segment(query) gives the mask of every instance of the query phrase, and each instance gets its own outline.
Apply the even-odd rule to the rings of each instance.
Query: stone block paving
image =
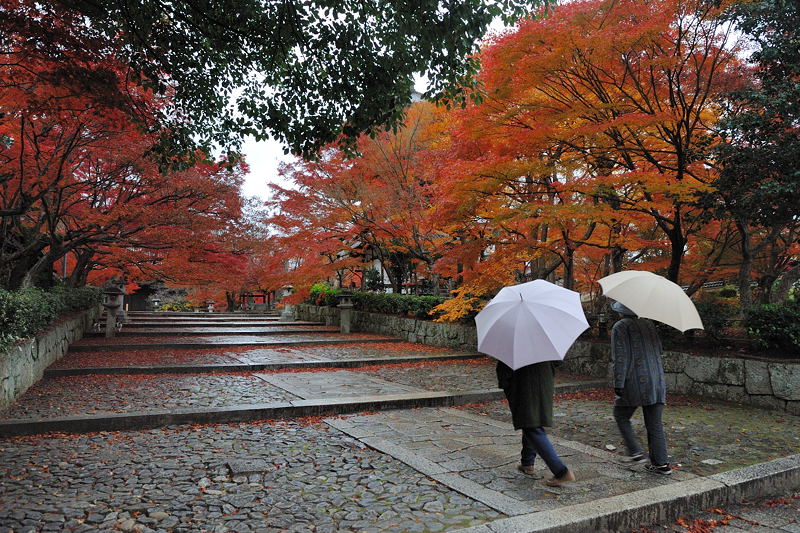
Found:
[[[800,417],[717,400],[689,398],[669,395],[664,413],[664,422],[669,452],[673,462],[681,465],[682,470],[701,475],[707,475],[800,453]],[[557,395],[554,407],[555,426],[549,431],[553,435],[599,449],[605,449],[609,444],[615,448],[614,453],[624,454],[625,450],[612,416],[613,394],[610,390],[599,390]],[[471,412],[498,420],[511,422],[506,402],[496,401],[465,407]],[[642,444],[646,446],[646,436],[640,410],[631,420]]]
[[[321,372],[294,372],[260,373],[255,375],[276,387],[289,391],[304,399],[312,399],[354,397],[400,394],[421,391],[417,388],[396,384],[355,371],[336,370]]]
[[[331,425],[375,448],[390,454],[436,479],[508,515],[515,515],[549,510],[689,479],[696,477],[683,471],[669,477],[653,475],[621,463],[618,458],[606,452],[563,439],[553,438],[555,449],[579,479],[576,483],[557,488],[545,487],[536,477],[550,475],[544,464],[536,464],[537,476],[531,477],[516,471],[520,450],[520,435],[510,424],[461,410],[446,408],[424,408],[377,413],[367,416],[347,417],[330,421]]]
[[[255,348],[239,353],[235,356],[241,361],[248,363],[265,363],[280,362],[290,354],[296,355],[297,360],[323,360],[327,361],[368,358],[377,358],[406,357],[418,355],[450,355],[458,353],[450,349],[434,347],[416,343],[403,342],[379,343],[353,343],[334,345],[314,345],[298,347],[262,348]]]
[[[323,343],[331,341],[353,341],[370,339],[375,340],[391,340],[393,338],[381,335],[360,333],[356,334],[321,333],[319,334],[295,334],[260,336],[247,335],[227,336],[202,335],[190,336],[179,336],[166,338],[157,336],[153,337],[144,336],[104,338],[98,337],[85,338],[72,344],[72,347],[112,346],[119,345],[142,347],[157,345],[206,344],[212,346],[223,347],[228,344],[243,345],[264,345],[297,342],[315,342]]]
[[[380,453],[325,425],[317,423],[270,423],[173,428],[135,432],[103,433],[73,436],[22,437],[0,440],[0,532],[65,531],[128,531],[233,532],[438,531],[475,526],[500,517],[498,512],[441,484],[386,454]]]
[[[226,373],[222,374],[147,374],[125,375],[94,375],[48,378],[37,383],[13,404],[0,412],[0,418],[11,419],[54,418],[81,414],[86,415],[99,415],[103,413],[135,413],[148,410],[161,410],[177,408],[208,408],[248,404],[259,404],[297,399],[297,396],[272,385],[250,373]]]
[[[744,502],[740,504],[711,509],[696,513],[686,517],[682,517],[674,523],[664,524],[659,526],[639,529],[634,533],[688,532],[741,533],[747,532],[758,533],[800,533],[800,491],[786,497],[757,501]]]

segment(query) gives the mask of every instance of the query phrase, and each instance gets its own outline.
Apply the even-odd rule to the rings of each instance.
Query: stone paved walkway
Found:
[[[800,452],[799,418],[723,403],[671,398],[666,417],[671,451],[682,468],[669,478],[654,476],[622,462],[607,388],[557,395],[556,425],[550,433],[557,450],[578,476],[577,483],[553,490],[516,471],[520,436],[510,425],[507,405],[500,400],[448,408],[397,409],[353,415],[229,424],[171,426],[160,429],[0,438],[0,531],[429,531],[469,529],[478,532],[526,530],[551,512],[705,480],[701,476]],[[139,335],[112,340],[84,339],[55,368],[120,367],[124,368],[211,364],[224,366],[325,361],[334,365],[364,359],[360,368],[288,369],[281,370],[102,375],[95,374],[45,378],[0,415],[0,419],[136,413],[148,409],[172,410],[294,402],[316,402],[448,392],[485,391],[497,396],[493,361],[486,357],[456,360],[454,352],[374,335],[344,335],[322,331],[268,336],[153,336],[149,328],[128,328]],[[180,315],[173,322],[208,329],[227,319],[221,315],[199,317]],[[592,378],[559,374],[559,384],[585,390]],[[430,356],[435,360],[387,364],[387,359]],[[143,315],[133,320],[164,325],[166,317]],[[797,531],[795,518],[784,520],[776,531]],[[268,328],[294,328],[297,324],[274,322]],[[748,524],[730,521],[730,528]]]

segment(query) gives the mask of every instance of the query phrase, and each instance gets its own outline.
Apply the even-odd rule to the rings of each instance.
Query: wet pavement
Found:
[[[677,463],[683,471],[701,475],[707,475],[800,453],[800,417],[716,400],[698,399],[669,395],[663,417],[668,449],[673,463]],[[613,391],[601,390],[557,395],[554,410],[555,426],[549,431],[553,435],[606,451],[608,446],[613,447],[613,453],[623,456],[626,452],[612,415]],[[498,401],[466,407],[469,411],[498,420],[511,421],[506,402]],[[646,446],[646,438],[641,409],[632,418],[632,423],[641,443]]]
[[[576,483],[557,488],[546,488],[537,477],[547,474],[544,465],[537,464],[535,477],[516,471],[521,435],[512,428],[506,402],[494,401],[451,407],[429,407],[278,421],[172,426],[160,429],[0,438],[0,532],[11,531],[446,531],[525,531],[548,513],[704,480],[708,475],[800,453],[800,417],[721,402],[671,396],[664,416],[671,455],[682,467],[669,477],[655,476],[625,462],[611,412],[611,391],[603,388],[556,395],[555,426],[549,432],[557,451],[578,477]],[[179,343],[209,343],[201,349],[163,347],[165,337],[143,335],[128,338],[84,340],[54,367],[69,368],[177,365],[245,365],[326,361],[342,364],[350,360],[374,358],[378,362],[355,368],[339,368],[161,374],[82,375],[45,378],[1,414],[0,418],[33,418],[248,405],[290,401],[318,402],[439,392],[497,391],[493,360],[482,356],[454,361],[455,352],[375,335],[322,333],[269,336],[297,344],[267,347],[262,336],[186,336]],[[790,491],[785,504],[728,506],[720,510],[733,516],[713,531],[744,531],[798,531],[796,493]],[[558,374],[559,386],[589,386],[592,377]],[[388,358],[435,356],[437,361],[386,363]],[[698,511],[686,521],[728,516]],[[231,340],[260,339],[256,345],[230,345]],[[639,414],[633,423],[642,438],[643,428]],[[671,520],[657,529],[684,526]],[[192,316],[173,317],[190,325]]]

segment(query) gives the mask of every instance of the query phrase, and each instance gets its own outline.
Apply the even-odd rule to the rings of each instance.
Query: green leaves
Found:
[[[135,71],[144,76],[142,83],[173,99],[162,112],[162,130],[170,132],[163,152],[189,151],[196,142],[236,149],[246,133],[261,138],[270,135],[288,144],[294,152],[311,156],[326,143],[338,140],[347,147],[360,132],[371,134],[385,126],[391,128],[402,122],[403,109],[410,101],[414,73],[426,74],[430,80],[430,94],[461,105],[464,89],[473,89],[477,62],[468,57],[477,51],[477,45],[495,16],[510,21],[528,13],[542,1],[496,0],[408,0],[396,2],[362,0],[348,3],[311,0],[252,2],[229,0],[200,4],[170,3],[157,0],[60,0],[59,5],[83,14],[86,26],[74,28],[75,33],[86,31],[101,35],[128,58]]]

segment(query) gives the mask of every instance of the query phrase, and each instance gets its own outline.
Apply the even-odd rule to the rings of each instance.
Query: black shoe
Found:
[[[625,458],[625,462],[632,464],[641,464],[647,461],[646,456],[642,453],[641,453]]]
[[[672,468],[667,464],[663,465],[659,465],[647,464],[645,466],[645,470],[652,473],[662,475],[672,475]]]

